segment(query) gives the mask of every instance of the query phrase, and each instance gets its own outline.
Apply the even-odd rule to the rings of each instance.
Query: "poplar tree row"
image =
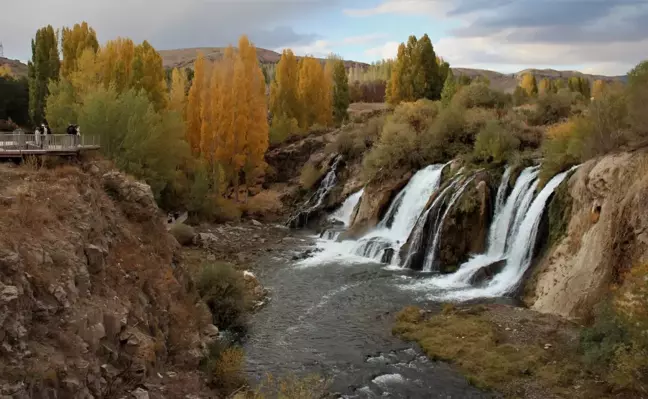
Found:
[[[272,116],[272,123],[271,136],[273,142],[279,142],[284,140],[288,137],[318,126],[325,127],[341,123],[347,119],[347,110],[350,102],[348,78],[346,68],[342,60],[333,56],[329,57],[324,65],[317,59],[310,57],[305,57],[298,60],[291,50],[284,50],[280,60],[275,69],[274,79],[270,88],[270,100],[269,109]]]

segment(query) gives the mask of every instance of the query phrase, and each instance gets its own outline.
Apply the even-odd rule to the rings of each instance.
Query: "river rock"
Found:
[[[487,265],[482,267],[468,280],[469,284],[477,286],[485,283],[491,280],[494,276],[502,271],[506,265],[506,260],[500,260]]]
[[[393,248],[388,248],[384,250],[381,260],[381,263],[390,264],[392,261],[395,251]]]
[[[377,225],[381,218],[387,210],[391,201],[407,183],[413,174],[409,170],[393,174],[399,177],[376,183],[370,183],[365,189],[365,191],[358,205],[358,209],[351,225],[348,230],[341,235],[341,239],[356,239]]]

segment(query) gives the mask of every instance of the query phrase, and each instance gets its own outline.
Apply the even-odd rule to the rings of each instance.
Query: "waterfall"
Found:
[[[434,239],[433,235],[426,234],[426,231],[436,231],[442,215],[443,208],[449,195],[455,187],[461,176],[457,175],[447,185],[434,199],[432,203],[417,221],[415,226],[409,239],[410,243],[405,261],[401,262],[404,268],[417,269],[422,266],[425,256],[424,252],[431,243],[424,245],[423,241],[430,241]]]
[[[436,259],[438,244],[439,246],[439,239],[441,235],[441,230],[444,224],[445,220],[455,203],[461,196],[470,183],[474,180],[474,175],[464,182],[462,186],[458,190],[454,192],[444,212],[436,226],[436,229],[433,236],[433,241],[431,246],[424,261],[423,271],[429,272],[433,270],[434,264]]]
[[[509,182],[512,169],[511,167],[507,165],[501,180],[500,185],[497,192],[495,204],[495,214],[498,214],[504,204],[505,197],[507,192]]]
[[[433,279],[432,285],[439,288],[456,289],[442,294],[438,299],[455,299],[464,300],[482,297],[495,297],[504,296],[513,292],[519,285],[532,260],[538,229],[547,201],[556,188],[575,167],[552,178],[533,199],[533,195],[538,185],[537,177],[538,167],[525,169],[519,178],[500,215],[503,220],[516,220],[508,227],[507,235],[511,243],[503,250],[501,237],[494,243],[489,244],[489,250],[485,253],[474,257],[466,263],[454,274]],[[492,279],[479,288],[470,288],[473,277],[482,269],[496,263],[500,263]],[[503,231],[503,223],[497,225],[490,227],[493,235],[496,230]],[[527,200],[532,197],[532,202]],[[512,207],[513,212],[509,211]]]
[[[350,225],[352,216],[355,208],[359,202],[364,192],[364,189],[361,190],[349,196],[337,210],[331,214],[331,219],[341,222],[346,226]]]
[[[496,212],[490,226],[488,238],[488,246],[485,253],[474,256],[465,263],[453,274],[437,278],[435,284],[444,288],[455,287],[469,287],[474,276],[483,268],[502,260],[508,256],[505,251],[507,241],[514,239],[516,233],[519,229],[519,225],[523,220],[530,205],[529,198],[533,199],[533,195],[537,186],[538,167],[532,167],[522,170],[510,194]],[[506,180],[508,186],[508,179],[505,173],[502,180]]]
[[[294,216],[290,218],[287,224],[291,227],[296,228],[304,227],[308,223],[308,219],[313,215],[321,211],[325,200],[337,182],[337,171],[339,164],[342,159],[342,156],[338,155],[334,160],[327,173],[321,182],[317,190],[304,204],[298,212]]]
[[[418,171],[395,198],[387,212],[376,228],[358,241],[351,250],[354,254],[379,260],[386,249],[391,248],[396,252],[404,244],[432,193],[437,190],[440,184],[443,170],[446,165],[435,164]]]

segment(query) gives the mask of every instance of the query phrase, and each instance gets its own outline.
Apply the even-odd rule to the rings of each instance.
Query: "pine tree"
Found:
[[[523,76],[521,84],[521,87],[526,91],[528,96],[534,96],[538,94],[538,89],[536,79],[534,75],[529,73],[528,73]]]
[[[29,95],[29,113],[32,123],[40,123],[44,116],[45,100],[48,94],[48,85],[50,80],[58,80],[60,67],[60,62],[56,35],[52,26],[50,25],[38,30],[35,37],[31,42],[32,48],[32,58],[28,65]]]
[[[341,59],[335,61],[333,69],[333,80],[334,84],[333,89],[333,111],[334,119],[337,124],[340,124],[348,118],[348,109],[350,102],[350,97],[348,80],[344,63]]]
[[[174,111],[181,115],[183,119],[186,117],[187,89],[187,77],[184,71],[174,68],[171,75],[171,86],[169,94],[168,107],[171,111]]]
[[[196,157],[200,155],[200,138],[202,123],[201,115],[202,103],[202,97],[204,89],[205,71],[205,62],[203,53],[199,51],[194,66],[194,76],[188,96],[187,111],[187,122],[186,135],[192,154]]]
[[[446,79],[441,95],[441,102],[444,106],[448,106],[454,96],[458,90],[458,84],[451,71],[450,71]]]
[[[68,78],[71,72],[77,69],[77,61],[86,49],[89,49],[95,53],[98,51],[99,47],[95,31],[85,21],[80,24],[75,24],[72,29],[65,27],[62,30],[62,35],[61,44],[63,56],[61,67],[61,76]]]

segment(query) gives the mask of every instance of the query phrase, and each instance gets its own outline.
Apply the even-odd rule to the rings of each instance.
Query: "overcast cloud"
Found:
[[[351,59],[369,60],[395,56],[398,43],[406,40],[409,34],[430,33],[438,53],[456,66],[469,67],[481,66],[509,73],[521,66],[553,67],[557,68],[575,66],[595,73],[622,74],[648,55],[648,0],[290,0],[131,0],[124,2],[116,0],[24,0],[13,2],[8,12],[0,13],[0,39],[4,44],[6,56],[26,60],[30,55],[30,41],[38,27],[50,24],[57,28],[85,20],[97,30],[100,42],[120,36],[128,36],[138,42],[147,39],[158,49],[219,46],[235,43],[241,33],[246,33],[257,46],[272,49],[293,48],[297,54],[325,55],[333,51]]]

